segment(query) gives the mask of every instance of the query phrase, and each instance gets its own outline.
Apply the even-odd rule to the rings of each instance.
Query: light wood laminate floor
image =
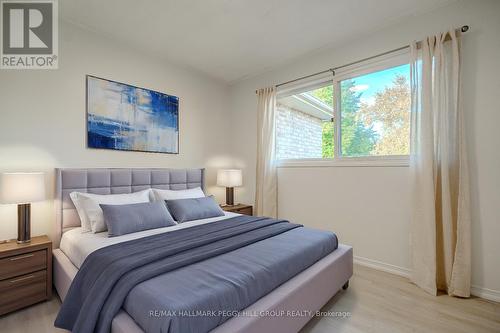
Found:
[[[381,332],[385,333],[396,332],[446,332],[461,333],[500,332],[500,303],[490,302],[479,298],[463,299],[453,298],[445,295],[434,297],[427,294],[412,284],[406,279],[401,277],[356,265],[354,275],[351,280],[349,289],[340,292],[323,307],[322,311],[339,312],[350,312],[350,317],[315,317],[303,329],[300,333],[370,333]],[[38,333],[51,332],[64,332],[53,327],[53,322],[60,305],[59,299],[55,295],[50,302],[45,302],[17,312],[0,317],[0,332],[34,332]]]

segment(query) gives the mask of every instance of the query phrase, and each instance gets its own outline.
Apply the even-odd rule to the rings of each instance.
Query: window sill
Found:
[[[332,159],[295,159],[277,160],[277,168],[291,168],[295,167],[299,168],[312,167],[409,167],[409,156],[385,156],[383,157],[347,157]]]

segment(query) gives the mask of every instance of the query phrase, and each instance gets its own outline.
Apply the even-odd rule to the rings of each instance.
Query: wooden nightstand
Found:
[[[21,244],[17,244],[15,240],[0,244],[0,315],[25,307],[44,300],[50,299],[52,294],[52,244],[47,236],[38,236],[32,238],[30,243]]]
[[[253,215],[253,207],[252,205],[240,204],[236,204],[238,205],[228,206],[229,205],[221,206],[221,208],[225,211],[232,212],[240,214],[249,215]]]

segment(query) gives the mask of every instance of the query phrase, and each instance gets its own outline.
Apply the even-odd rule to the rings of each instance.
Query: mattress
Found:
[[[225,216],[197,220],[186,222],[172,226],[161,228],[147,230],[115,237],[108,237],[107,232],[95,233],[82,233],[80,227],[68,231],[63,234],[60,244],[60,249],[78,269],[79,269],[89,254],[98,249],[108,246],[131,240],[145,237],[157,234],[169,232],[203,224],[209,223],[226,219],[240,215],[240,214],[229,212],[225,212]]]

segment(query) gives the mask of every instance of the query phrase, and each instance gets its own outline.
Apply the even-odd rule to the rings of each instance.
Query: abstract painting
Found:
[[[134,151],[170,153],[177,154],[179,149],[179,98],[174,96],[88,75],[87,80],[87,143],[89,148],[95,148]]]

